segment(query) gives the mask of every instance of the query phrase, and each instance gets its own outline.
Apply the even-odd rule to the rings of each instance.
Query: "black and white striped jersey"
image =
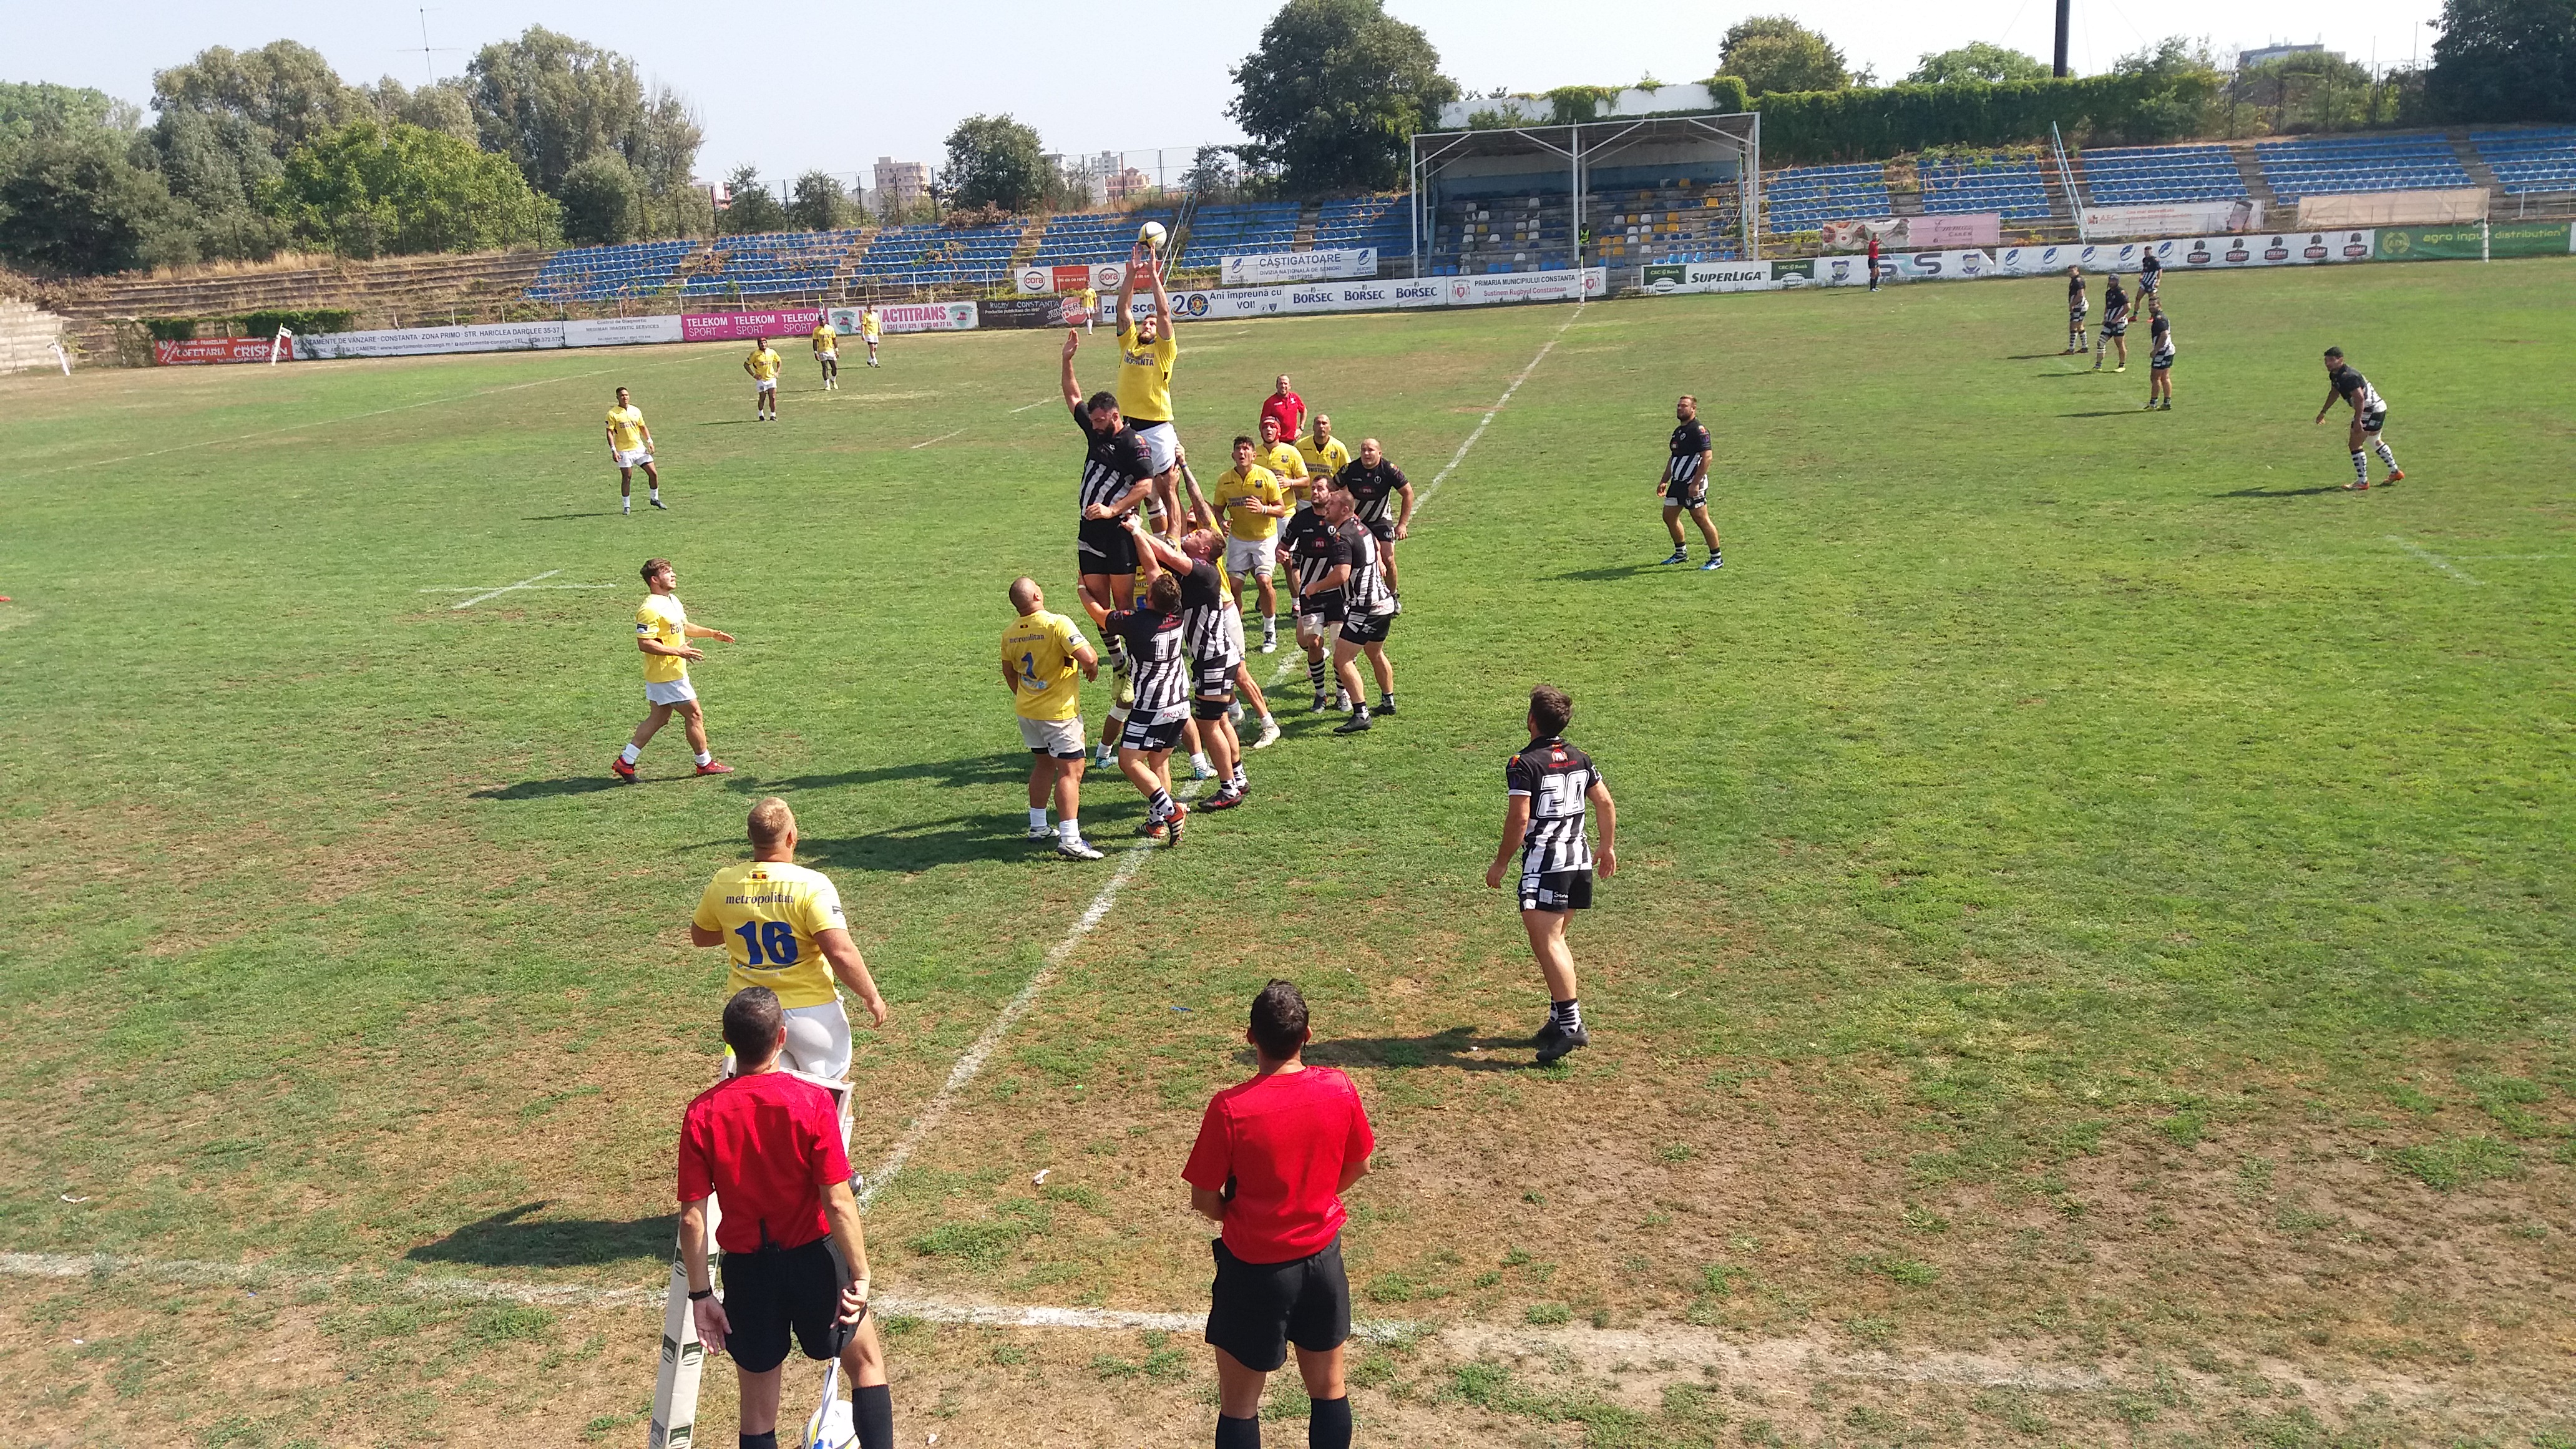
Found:
[[[1342,523],[1334,532],[1333,563],[1348,561],[1350,572],[1344,590],[1350,614],[1372,616],[1392,613],[1394,606],[1393,594],[1386,586],[1381,568],[1377,540],[1364,523],[1355,518]]]
[[[1698,480],[1702,455],[1709,453],[1713,445],[1709,434],[1704,425],[1695,418],[1677,426],[1672,433],[1669,446],[1671,455],[1666,478],[1667,482],[1686,484]]]
[[[2152,314],[2150,328],[2151,338],[2150,361],[2170,361],[2175,355],[2174,338],[2167,318],[2161,313]]]
[[[1107,630],[1124,639],[1131,663],[1131,682],[1135,695],[1129,718],[1153,725],[1181,718],[1186,713],[1189,682],[1182,615],[1143,608],[1112,611],[1107,616]]]
[[[1332,571],[1335,561],[1332,555],[1335,536],[1331,527],[1314,508],[1301,508],[1282,527],[1278,544],[1289,553],[1295,570],[1295,594],[1298,600],[1297,611],[1301,613],[1318,612],[1327,601],[1308,592]]]
[[[1388,522],[1392,498],[1407,485],[1408,481],[1402,470],[1383,459],[1374,467],[1355,459],[1344,467],[1337,477],[1338,485],[1353,495],[1355,515],[1361,522],[1372,525]]]
[[[1092,425],[1085,407],[1073,407],[1072,416],[1087,443],[1077,509],[1080,518],[1094,505],[1112,505],[1153,472],[1145,445],[1123,421],[1115,431],[1103,431]]]
[[[1523,841],[1523,874],[1590,870],[1594,858],[1585,831],[1588,791],[1603,778],[1591,758],[1559,737],[1533,741],[1510,759],[1506,769],[1507,795],[1530,798],[1530,814]]]
[[[1181,577],[1183,634],[1189,654],[1203,666],[1240,662],[1232,633],[1226,626],[1225,614],[1229,601],[1221,573],[1212,561],[1194,561],[1190,570]]]
[[[2357,413],[2365,415],[2386,410],[2387,405],[2384,399],[2358,370],[2346,364],[2331,375],[2331,383],[2338,395],[2353,406]]]

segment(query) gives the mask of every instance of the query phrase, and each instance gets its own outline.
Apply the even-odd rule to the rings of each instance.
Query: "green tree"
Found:
[[[2211,115],[2221,108],[2226,78],[2205,46],[2183,37],[2170,38],[2117,60],[2112,76],[2129,84],[2138,98],[2126,119],[2122,139],[2143,144],[2185,138],[2212,130]]]
[[[164,183],[195,236],[199,255],[237,259],[259,259],[272,255],[285,239],[284,229],[255,204],[260,184],[278,173],[282,164],[253,132],[251,124],[239,115],[214,118],[193,108],[175,107],[164,111],[146,135]]]
[[[791,197],[785,208],[787,221],[792,226],[811,231],[826,231],[854,225],[862,213],[859,207],[833,177],[819,170],[812,170],[798,176],[791,189]]]
[[[1948,84],[1963,81],[1999,82],[2042,79],[2052,74],[2046,64],[2022,52],[1988,42],[1978,41],[1949,51],[1921,54],[1916,68],[1904,78],[1907,83]]]
[[[71,134],[104,131],[131,132],[139,117],[134,107],[94,89],[66,87],[49,83],[0,82],[0,161],[41,132]]]
[[[268,211],[288,224],[299,239],[354,257],[552,243],[559,237],[559,208],[552,199],[535,193],[507,158],[483,152],[451,135],[398,122],[388,125],[365,119],[311,139],[291,153],[279,175],[261,186]]]
[[[990,207],[1007,212],[1023,212],[1036,208],[1046,196],[1050,172],[1037,131],[1007,115],[974,115],[960,122],[946,138],[946,160],[938,178],[941,198],[949,206],[973,210]]]
[[[517,39],[483,46],[468,65],[465,89],[483,148],[510,158],[533,188],[557,196],[572,169],[596,155],[612,153],[641,168],[658,190],[687,171],[666,153],[679,138],[657,130],[656,112],[666,104],[685,112],[667,92],[649,99],[631,58],[540,27],[531,27]],[[687,161],[694,163],[697,139],[692,126],[686,140]]]
[[[365,94],[344,84],[319,53],[294,41],[279,40],[252,51],[236,52],[224,47],[209,48],[182,65],[155,73],[153,108],[165,115],[175,109],[192,110],[217,123],[219,131],[257,145],[281,162],[295,147],[374,112]],[[242,124],[228,130],[220,124],[229,119]]]
[[[1239,92],[1228,113],[1254,141],[1245,159],[1276,171],[1291,194],[1394,187],[1404,178],[1407,139],[1461,94],[1456,82],[1439,73],[1439,55],[1421,29],[1387,16],[1380,0],[1288,0],[1264,27],[1254,52],[1230,72]]]
[[[1787,16],[1756,16],[1737,22],[1723,36],[1719,74],[1739,77],[1752,94],[1841,90],[1855,82],[1842,53],[1820,35]]]
[[[2231,107],[2250,107],[2267,132],[2324,132],[2357,129],[2380,119],[2382,91],[2362,65],[2328,52],[2300,52],[2237,71],[2227,84],[2226,97]]]
[[[79,132],[48,127],[14,148],[7,174],[0,177],[0,258],[35,269],[68,274],[103,274],[194,258],[187,228],[178,221],[170,198],[157,173],[132,164],[126,144],[110,129],[95,127]]]
[[[756,167],[747,164],[736,168],[728,177],[726,184],[729,196],[727,208],[717,216],[718,229],[729,234],[748,234],[784,231],[788,225],[785,211],[779,200],[760,179]]]
[[[640,178],[623,159],[613,154],[601,154],[574,167],[565,177],[561,197],[563,234],[567,241],[587,245],[613,244],[634,239],[645,232],[645,199]]]
[[[400,121],[426,129],[450,134],[470,143],[479,141],[479,131],[464,81],[457,79],[442,80],[415,90],[407,89],[399,80],[387,75],[374,85],[359,87],[380,123]]]
[[[2447,122],[2576,121],[2576,0],[2445,0],[2424,95],[2435,118]]]

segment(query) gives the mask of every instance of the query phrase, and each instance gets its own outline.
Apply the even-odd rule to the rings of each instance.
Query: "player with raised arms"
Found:
[[[1686,509],[1700,530],[1710,552],[1702,572],[1722,568],[1722,552],[1719,536],[1710,517],[1706,498],[1708,475],[1713,457],[1713,443],[1705,426],[1698,420],[1695,396],[1686,394],[1678,398],[1675,410],[1677,425],[1669,438],[1669,456],[1653,491],[1662,501],[1663,520],[1673,543],[1673,553],[1662,562],[1667,565],[1687,563],[1687,549],[1680,519]]]
[[[1159,531],[1176,537],[1181,517],[1177,491],[1178,437],[1173,422],[1170,382],[1178,351],[1171,305],[1157,252],[1162,236],[1161,224],[1148,221],[1131,253],[1118,298],[1118,337],[1122,356],[1115,386],[1119,409],[1145,446],[1152,466],[1154,507],[1159,515]],[[1138,323],[1132,316],[1133,295],[1140,270],[1150,281],[1155,302],[1153,315]]]
[[[647,473],[650,505],[656,509],[667,509],[660,497],[658,475],[654,465],[651,433],[640,410],[632,405],[628,388],[620,387],[615,390],[616,405],[606,414],[606,436],[612,458],[620,473],[621,513],[631,515],[631,476],[634,468],[640,467]]]
[[[1137,560],[1128,518],[1151,492],[1154,471],[1145,445],[1123,416],[1118,397],[1107,390],[1084,398],[1074,368],[1081,335],[1068,327],[1062,352],[1060,380],[1064,401],[1086,441],[1086,455],[1079,486],[1077,564],[1080,602],[1100,632],[1115,662],[1121,646],[1107,624],[1108,613],[1133,605]]]
[[[2338,397],[2350,405],[2352,416],[2347,441],[2356,477],[2352,484],[2344,485],[2352,491],[2366,490],[2370,486],[2365,444],[2374,447],[2389,469],[2385,483],[2396,483],[2405,477],[2382,434],[2388,405],[2363,374],[2349,365],[2339,347],[2329,347],[2323,355],[2330,391],[2315,420],[2320,425]]]
[[[799,837],[796,819],[786,801],[770,796],[753,805],[745,823],[752,859],[717,869],[704,890],[688,927],[693,946],[726,948],[729,961],[728,993],[759,985],[776,993],[786,1028],[783,1065],[832,1082],[847,1077],[852,1053],[851,1029],[836,983],[847,986],[868,1010],[874,1026],[884,1026],[889,1010],[849,932],[838,892],[827,876],[793,863]]]
[[[1485,875],[1488,888],[1501,888],[1514,850],[1521,853],[1518,899],[1525,930],[1551,996],[1550,1019],[1532,1039],[1539,1065],[1544,1066],[1589,1043],[1579,1004],[1575,965],[1565,938],[1569,913],[1590,908],[1595,857],[1585,837],[1586,803],[1599,810],[1598,872],[1605,879],[1615,875],[1615,805],[1604,779],[1590,757],[1563,739],[1572,711],[1571,699],[1562,691],[1543,684],[1533,689],[1526,721],[1530,742],[1506,764],[1507,805],[1500,845]]]
[[[767,421],[776,418],[778,381],[783,364],[779,354],[770,347],[768,338],[763,336],[756,339],[754,351],[744,359],[743,368],[755,383],[756,420]]]
[[[636,611],[637,648],[645,657],[645,687],[649,711],[611,767],[616,777],[633,783],[637,778],[636,764],[642,749],[676,711],[681,714],[699,775],[729,774],[734,768],[712,758],[700,705],[688,674],[688,664],[705,656],[686,641],[706,637],[731,644],[735,636],[691,623],[676,595],[676,571],[668,559],[654,558],[642,565],[641,573],[650,593]]]

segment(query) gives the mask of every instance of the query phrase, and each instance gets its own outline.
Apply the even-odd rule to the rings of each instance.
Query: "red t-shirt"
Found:
[[[1293,391],[1283,395],[1275,392],[1264,400],[1259,415],[1262,419],[1277,418],[1279,425],[1279,440],[1294,445],[1298,437],[1306,411],[1306,406],[1301,397]]]
[[[1348,1216],[1338,1191],[1346,1165],[1364,1161],[1374,1148],[1374,1136],[1354,1085],[1339,1069],[1310,1067],[1294,1073],[1272,1073],[1219,1092],[1210,1102],[1182,1177],[1193,1187],[1218,1192],[1231,1177],[1237,1188],[1223,1218],[1222,1239],[1239,1260],[1249,1263],[1277,1263],[1308,1256],[1329,1247]]]
[[[822,1088],[779,1070],[731,1078],[700,1094],[686,1109],[678,1156],[678,1196],[682,1205],[715,1194],[721,1213],[715,1242],[725,1252],[753,1252],[765,1244],[788,1249],[815,1241],[829,1232],[822,1194],[831,1183],[847,1181],[851,1175],[832,1096]]]

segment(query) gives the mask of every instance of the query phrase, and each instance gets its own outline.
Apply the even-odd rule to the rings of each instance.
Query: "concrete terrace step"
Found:
[[[2278,205],[2278,199],[2262,175],[2256,143],[2249,141],[2233,141],[2228,143],[2230,153],[2245,186],[2247,196],[2265,203],[2267,211]]]

